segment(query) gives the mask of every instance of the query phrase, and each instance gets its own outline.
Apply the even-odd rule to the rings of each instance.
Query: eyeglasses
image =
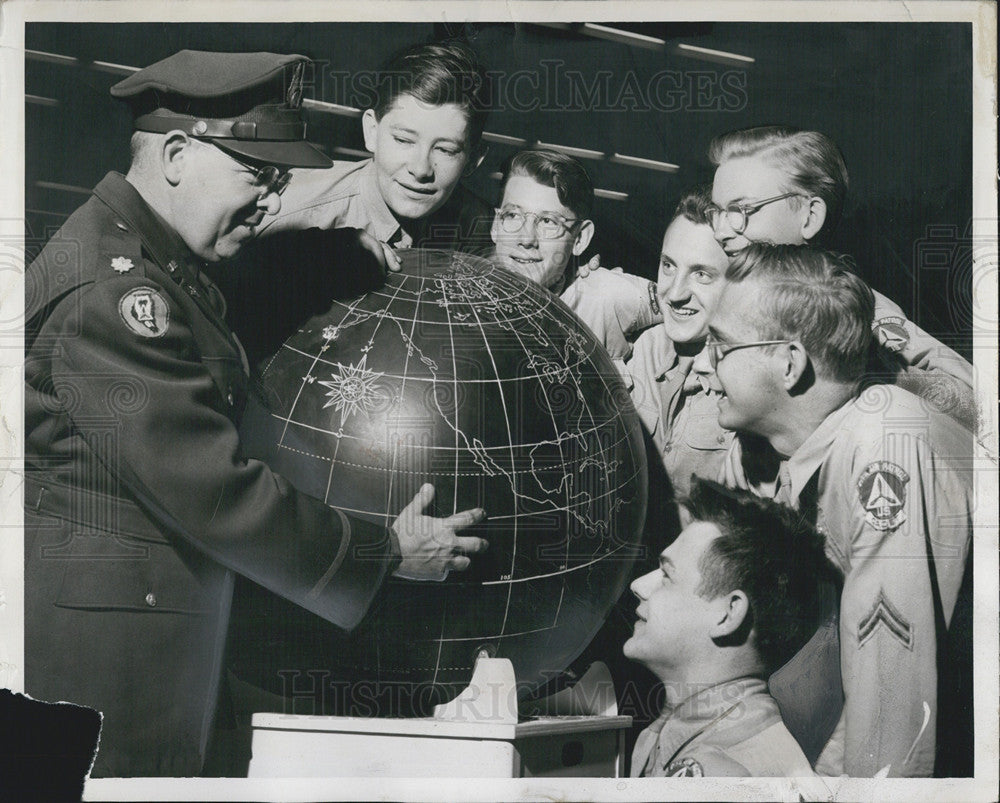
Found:
[[[502,230],[512,234],[521,231],[528,218],[534,218],[536,233],[543,239],[558,239],[566,234],[571,233],[573,224],[577,223],[579,219],[567,219],[553,212],[542,212],[538,214],[524,211],[517,207],[506,207],[495,210]]]
[[[801,192],[789,192],[749,204],[733,203],[727,205],[724,209],[714,205],[709,206],[707,210],[712,227],[717,231],[724,214],[726,222],[736,235],[743,234],[747,227],[749,217],[767,205],[794,196],[801,196]]]
[[[243,162],[217,145],[213,144],[218,151],[224,154],[243,168],[253,174],[252,184],[262,198],[273,193],[280,195],[287,186],[292,177],[290,172],[271,165],[259,167]]]
[[[708,335],[705,346],[712,369],[715,370],[720,362],[732,351],[740,349],[770,345],[778,345],[791,343],[791,340],[770,340],[740,343],[726,343],[718,341],[710,335]]]

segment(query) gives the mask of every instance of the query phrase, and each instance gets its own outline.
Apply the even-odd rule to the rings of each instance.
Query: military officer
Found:
[[[112,94],[129,102],[136,119],[128,175],[109,173],[30,265],[26,275],[25,439],[25,688],[36,698],[71,701],[97,708],[105,718],[93,775],[194,775],[202,770],[216,709],[234,573],[238,573],[347,630],[360,621],[388,574],[431,580],[464,568],[486,542],[455,532],[481,519],[482,510],[465,511],[439,520],[422,515],[434,489],[426,484],[389,530],[366,524],[303,494],[241,451],[237,427],[247,387],[247,367],[239,345],[224,321],[224,302],[201,268],[234,255],[279,205],[290,167],[324,167],[329,160],[305,142],[300,108],[303,56],[182,51],[137,72],[112,88]]]
[[[726,483],[793,506],[826,535],[829,554],[845,575],[839,622],[840,662],[845,704],[837,728],[815,765],[822,774],[928,776],[934,772],[939,660],[962,584],[972,529],[972,433],[928,403],[895,385],[875,385],[859,391],[872,334],[873,293],[838,256],[806,246],[753,245],[749,247],[729,266],[728,281],[710,326],[706,354],[723,392],[719,405],[721,426],[764,437],[780,461],[770,474],[755,475],[744,467],[745,446],[737,438],[723,468]]]
[[[824,612],[819,580],[836,580],[836,571],[825,555],[823,538],[791,510],[741,491],[733,493],[710,481],[695,479],[690,497],[683,501],[685,529],[660,555],[660,567],[634,581],[631,587],[639,602],[634,632],[623,648],[624,655],[649,667],[664,685],[666,705],[660,717],[641,734],[632,753],[631,776],[812,776],[809,761],[782,721],[779,708],[767,690],[766,677],[809,639]]]

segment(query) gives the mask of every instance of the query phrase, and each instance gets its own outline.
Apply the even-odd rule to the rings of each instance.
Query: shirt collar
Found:
[[[402,227],[387,205],[378,187],[373,159],[359,171],[359,185],[361,198],[371,225],[370,231],[378,240],[403,247],[411,247],[412,239]],[[395,237],[396,242],[392,242]]]
[[[657,382],[663,382],[673,378],[673,374],[678,365],[678,359],[673,341],[669,338],[661,325],[657,325],[656,346],[652,351],[651,361],[652,375]]]
[[[667,765],[678,750],[705,730],[736,705],[754,695],[766,692],[767,686],[765,680],[755,677],[746,677],[713,685],[690,695],[673,708],[666,708],[660,718],[649,727],[650,735],[657,734],[655,743],[650,745],[650,753],[655,752],[655,761],[662,766]],[[650,757],[648,753],[644,761]]]
[[[853,407],[856,399],[851,398],[846,403],[826,417],[820,424],[806,439],[785,463],[790,484],[790,501],[794,503],[799,497],[803,489],[825,460],[832,444],[840,430],[845,419]]]

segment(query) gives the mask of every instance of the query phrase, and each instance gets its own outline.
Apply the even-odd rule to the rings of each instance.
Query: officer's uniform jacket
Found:
[[[636,341],[631,359],[627,363],[627,383],[641,421],[654,442],[657,453],[674,488],[679,494],[686,494],[690,488],[691,474],[708,479],[716,479],[734,434],[718,425],[718,393],[710,388],[708,380],[692,371],[692,357],[679,358],[663,326],[658,325],[646,330]]]
[[[783,723],[777,705],[767,692],[767,685],[762,679],[748,677],[714,685],[685,699],[675,707],[665,709],[661,716],[639,735],[633,751],[630,773],[632,777],[808,777],[814,774],[804,754]]]
[[[730,486],[746,488],[804,511],[826,536],[828,553],[845,575],[839,622],[840,653],[845,699],[839,726],[815,766],[819,773],[871,777],[888,765],[891,776],[924,776],[933,773],[937,706],[937,650],[955,607],[970,544],[972,524],[972,436],[965,428],[912,394],[895,386],[875,385],[828,416],[789,459],[781,463],[774,483],[748,483],[741,466],[742,446],[735,440],[720,476]]]
[[[94,707],[105,715],[95,775],[191,775],[201,769],[216,702],[235,571],[345,629],[357,625],[395,562],[398,549],[385,529],[359,522],[298,492],[259,461],[243,459],[236,429],[249,381],[240,347],[223,321],[224,306],[214,286],[201,275],[191,253],[122,176],[111,172],[45,247],[26,273],[25,442],[25,685],[35,698],[70,701]]]

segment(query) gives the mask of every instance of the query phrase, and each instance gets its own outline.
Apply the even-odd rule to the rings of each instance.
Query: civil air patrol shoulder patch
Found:
[[[889,351],[897,353],[903,350],[908,344],[910,337],[905,327],[906,319],[896,316],[886,316],[873,322],[872,329],[878,340],[879,344]]]
[[[120,316],[129,330],[142,337],[154,338],[163,336],[167,332],[169,321],[169,308],[167,302],[158,291],[150,287],[139,287],[129,291],[122,296],[118,305]]]
[[[905,504],[906,486],[910,477],[900,466],[888,461],[876,461],[866,467],[859,478],[857,485],[860,503],[864,509],[866,522],[875,529],[881,531],[894,530],[906,520]]]
[[[681,758],[670,763],[665,770],[664,777],[704,777],[704,772],[700,763],[695,758]]]

